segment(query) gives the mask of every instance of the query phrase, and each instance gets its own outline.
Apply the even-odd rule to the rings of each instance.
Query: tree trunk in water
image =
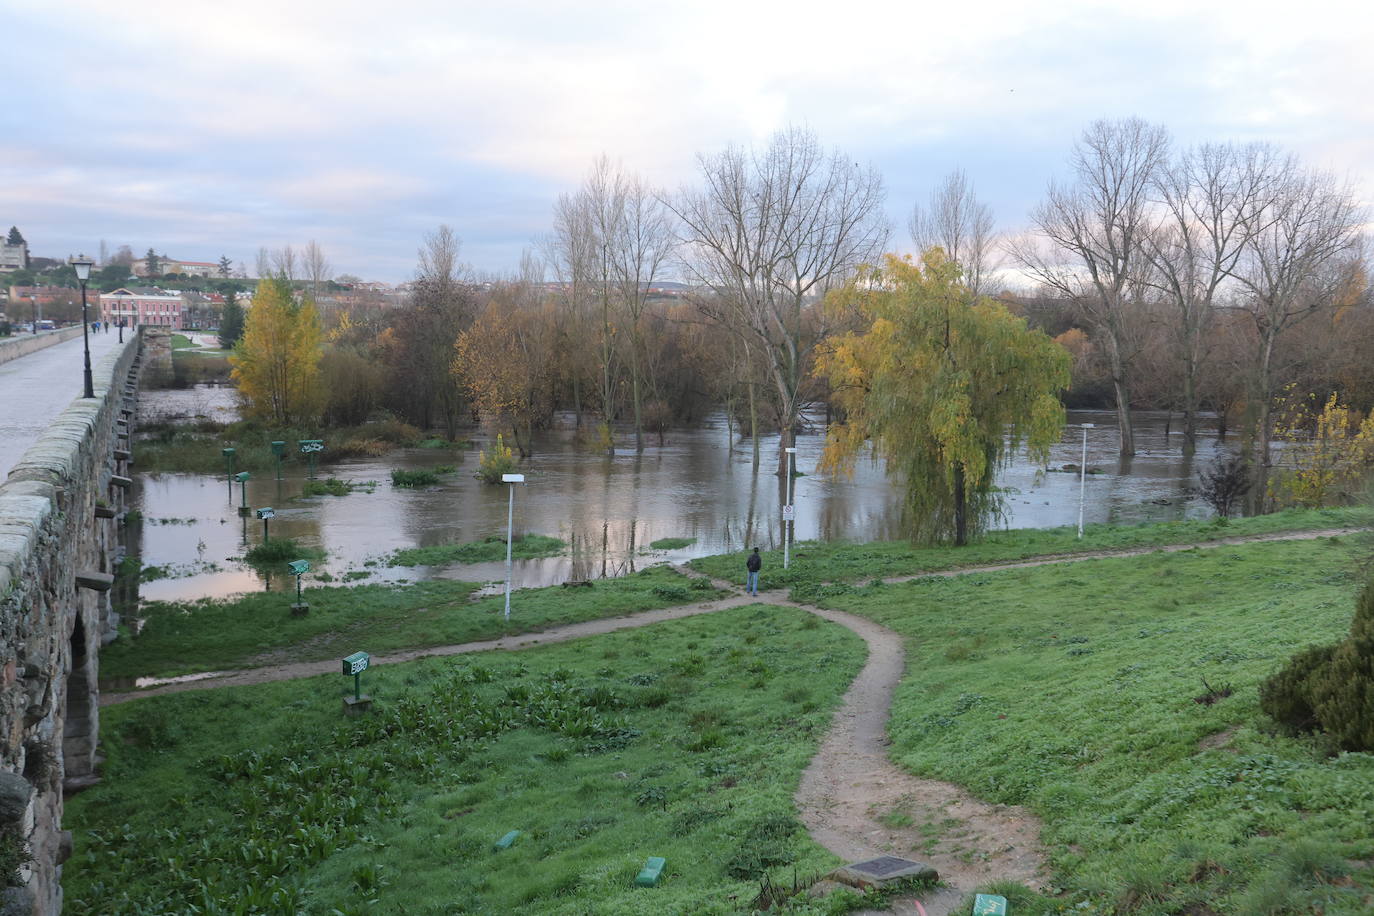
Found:
[[[756,397],[752,384],[749,386],[749,394],[750,433],[752,445],[752,469],[757,472],[760,462],[760,450],[758,432]]]
[[[1183,454],[1188,457],[1196,452],[1197,424],[1197,415],[1195,369],[1191,364],[1185,371],[1183,399],[1183,422],[1182,426],[1183,440]]]
[[[584,423],[580,386],[580,380],[574,372],[572,383],[572,392],[574,404],[575,418],[575,428],[580,431],[583,427]]]
[[[961,465],[955,465],[954,478],[955,546],[963,546],[967,545],[967,508],[966,504],[964,471]]]
[[[639,373],[637,367],[632,374],[632,393],[635,429],[635,438],[636,452],[638,453],[644,450]]]
[[[1272,460],[1270,438],[1272,388],[1271,367],[1275,334],[1264,332],[1262,340],[1259,370],[1254,439],[1258,451],[1252,495],[1252,504],[1257,515],[1269,511],[1269,495],[1267,491]]]
[[[1130,407],[1129,392],[1124,378],[1113,378],[1113,383],[1116,397],[1119,428],[1120,456],[1124,458],[1131,458],[1135,455],[1134,437]]]

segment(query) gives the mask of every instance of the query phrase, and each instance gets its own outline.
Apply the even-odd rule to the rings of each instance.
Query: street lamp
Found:
[[[796,451],[795,447],[784,448],[788,460],[786,489],[786,504],[783,511],[784,529],[784,551],[783,566],[785,570],[789,567],[790,557],[790,542],[795,513],[793,501],[794,480],[793,471],[794,458]]]
[[[1080,499],[1077,538],[1082,539],[1084,531],[1084,512],[1087,440],[1087,431],[1095,427],[1094,423],[1085,423],[1081,424],[1083,430],[1082,447],[1082,454],[1080,466]]]
[[[508,530],[506,564],[506,577],[504,618],[508,622],[510,614],[510,600],[512,585],[513,562],[512,557],[513,531],[513,514],[514,484],[525,482],[525,474],[502,474],[502,482],[509,484],[508,521]]]
[[[31,300],[33,319],[32,333],[37,336],[40,321],[39,316],[38,293],[38,281],[35,277],[31,291]]]
[[[94,398],[89,346],[89,324],[87,318],[87,283],[94,262],[83,254],[75,258],[69,258],[69,262],[74,269],[81,286],[84,357],[84,398]]]

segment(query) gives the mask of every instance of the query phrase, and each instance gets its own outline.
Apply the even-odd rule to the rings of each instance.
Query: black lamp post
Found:
[[[125,318],[121,317],[118,322],[118,342],[122,344],[123,342],[124,319]]]
[[[70,258],[69,262],[73,268],[81,285],[84,357],[84,398],[94,398],[89,346],[89,323],[87,319],[87,283],[94,262],[83,254],[75,258]]]

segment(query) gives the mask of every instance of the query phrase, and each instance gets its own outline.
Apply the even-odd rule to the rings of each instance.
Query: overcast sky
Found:
[[[1374,14],[1364,2],[1063,2],[847,3],[643,0],[635,2],[317,2],[0,0],[0,229],[17,223],[39,256],[95,253],[100,240],[196,261],[227,255],[252,269],[257,248],[318,240],[338,272],[394,282],[411,277],[422,234],[446,222],[464,239],[463,258],[484,272],[513,271],[523,248],[547,230],[553,198],[577,185],[593,157],[604,152],[669,189],[692,180],[696,153],[760,142],[786,124],[806,124],[827,144],[877,166],[886,178],[896,248],[904,247],[906,213],[951,168],[963,166],[1007,230],[1019,229],[1083,126],[1093,118],[1137,115],[1169,126],[1180,146],[1204,140],[1272,140],[1361,183],[1366,199],[1374,183]]]

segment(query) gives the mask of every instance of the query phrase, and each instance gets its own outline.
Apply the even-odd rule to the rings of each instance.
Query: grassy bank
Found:
[[[304,618],[289,615],[296,593],[257,593],[232,600],[202,600],[190,602],[151,602],[140,608],[146,622],[137,638],[127,632],[101,651],[101,677],[117,679],[180,674],[341,657],[361,648],[374,653],[471,641],[713,598],[715,591],[701,588],[668,568],[656,567],[626,578],[595,581],[590,587],[527,589],[517,592],[509,625],[504,621],[502,596],[471,600],[479,584],[444,580],[413,583],[313,587],[303,593],[311,611]]]
[[[733,913],[747,911],[766,869],[783,881],[832,868],[835,859],[811,842],[795,818],[791,796],[837,702],[865,658],[859,637],[797,610],[755,606],[510,655],[424,661],[366,672],[363,683],[378,705],[368,717],[346,721],[339,708],[343,677],[153,698],[102,710],[106,780],[69,801],[63,823],[74,830],[76,853],[63,869],[67,913],[205,912],[441,914],[458,913]],[[633,879],[649,855],[668,859],[663,884],[636,889]],[[493,842],[513,828],[522,834],[509,851],[493,852]]]
[[[424,565],[435,566],[459,563],[466,564],[503,561],[506,556],[506,540],[504,536],[492,536],[482,540],[456,544],[448,544],[399,550],[388,560],[391,566],[411,567]],[[567,545],[560,539],[538,534],[517,535],[512,544],[512,557],[520,559],[532,559],[559,555]]]
[[[1345,636],[1374,540],[1360,535],[1345,539],[1248,545],[907,583],[833,589],[825,604],[871,618],[910,637],[911,662],[895,701],[891,726],[894,759],[917,774],[958,782],[988,801],[1027,805],[1045,820],[1044,839],[1053,851],[1055,897],[1023,899],[1016,913],[1189,914],[1368,914],[1374,901],[1374,754],[1325,755],[1318,741],[1275,737],[1258,709],[1257,685],[1300,647]]]
[[[268,429],[246,421],[228,423],[201,419],[196,422],[164,422],[139,425],[135,442],[137,468],[143,472],[176,472],[224,474],[226,466],[222,448],[235,447],[235,467],[237,471],[263,472],[276,470],[276,459],[271,450],[271,441],[286,441],[285,466],[306,466],[307,458],[299,452],[298,443],[301,439],[324,439],[326,449],[316,457],[319,464],[364,457],[379,457],[397,448],[418,447],[429,441],[418,428],[396,420],[373,422],[356,426],[301,429]],[[435,449],[435,463],[461,461],[460,443],[452,449]]]
[[[915,547],[907,541],[861,543],[805,541],[794,545],[790,567],[782,570],[782,550],[763,552],[764,564],[760,585],[766,589],[803,585],[797,597],[808,601],[815,585],[825,582],[861,582],[877,577],[891,577],[1020,560],[1040,556],[1204,542],[1224,538],[1283,532],[1374,525],[1374,512],[1366,508],[1337,508],[1316,510],[1291,510],[1243,519],[1146,523],[1134,526],[1088,525],[1081,541],[1074,527],[997,531],[966,547]],[[691,567],[721,579],[744,581],[744,552],[693,559]]]

